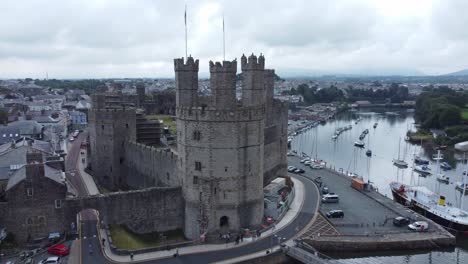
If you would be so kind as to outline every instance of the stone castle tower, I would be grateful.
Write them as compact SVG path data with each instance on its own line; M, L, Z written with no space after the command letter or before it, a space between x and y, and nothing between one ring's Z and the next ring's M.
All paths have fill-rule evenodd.
M134 108L126 106L122 101L121 93L110 93L106 91L105 86L97 89L95 93L92 97L92 107L89 112L89 135L91 160L91 169L99 182L99 184L111 190L117 189L121 186L126 183L126 172L124 168L124 145L127 140L136 140L136 113Z
M182 181L182 186L185 203L185 236L191 239L198 239L200 235L221 232L236 232L243 228L258 227L261 223L263 215L264 144L264 133L266 118L266 75L271 76L264 68L264 56L257 57L252 54L248 59L243 55L241 59L242 79L242 97L240 101L236 99L236 81L237 61L209 62L211 96L203 97L198 95L198 80L199 62L191 57L174 60L176 85L176 110L178 134L178 160L177 169Z

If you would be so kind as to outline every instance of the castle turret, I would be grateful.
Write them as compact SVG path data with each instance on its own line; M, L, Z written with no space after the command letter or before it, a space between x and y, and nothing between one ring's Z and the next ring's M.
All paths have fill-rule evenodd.
M242 102L243 106L251 106L260 105L264 104L265 100L264 68L265 61L263 55L260 55L257 60L257 57L253 54L247 59L244 54L241 59L242 79Z
M211 77L210 78L210 87L212 92L213 106L218 109L225 108L233 108L236 104L236 83L237 61L235 60L231 62L229 61L223 61L223 65L219 62L214 63L210 61L209 65Z
M266 124L264 124L268 127L274 117L271 114L273 105L274 93L274 85L275 71L271 69L266 69L264 75L264 79L266 98L265 96L266 103L265 101L266 115Z
M199 60L195 60L191 57L188 57L185 63L183 58L174 59L175 78L176 88L176 105L180 107L185 107L196 106L198 103L198 82Z

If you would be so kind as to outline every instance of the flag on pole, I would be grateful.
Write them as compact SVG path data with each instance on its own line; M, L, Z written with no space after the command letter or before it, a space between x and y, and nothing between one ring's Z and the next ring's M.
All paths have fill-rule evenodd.
M187 5L185 4L184 20L185 28L185 48L186 58L188 58L187 45Z
M223 29L223 59L225 62L225 32L224 17L224 13L223 15L222 25Z

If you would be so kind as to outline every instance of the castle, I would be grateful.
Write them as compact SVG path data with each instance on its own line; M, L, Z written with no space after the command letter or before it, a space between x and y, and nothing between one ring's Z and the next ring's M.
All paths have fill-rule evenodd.
M91 173L100 185L110 190L125 189L131 190L88 197L68 198L64 197L60 207L46 216L43 232L67 231L77 213L86 208L93 208L99 211L103 221L107 224L122 224L137 233L162 232L182 228L187 239L198 239L202 236L227 232L237 232L244 228L257 228L262 224L264 206L263 187L277 177L287 175L287 105L273 98L275 70L265 69L265 58L261 54L258 58L252 54L248 58L243 55L240 61L241 67L242 97L236 98L236 83L237 61L209 62L211 95L201 97L198 92L199 61L189 57L174 60L176 87L177 149L171 152L163 151L148 143L148 135L159 132L148 132L148 126L141 123L135 108L125 103L119 94L111 94L99 88L93 96L93 106L89 113L89 156ZM63 226L47 226L48 218L57 218L52 223L62 222ZM5 210L12 214L8 206L0 207L0 211ZM20 237L24 239L29 235L23 232ZM143 97L141 87L139 97Z

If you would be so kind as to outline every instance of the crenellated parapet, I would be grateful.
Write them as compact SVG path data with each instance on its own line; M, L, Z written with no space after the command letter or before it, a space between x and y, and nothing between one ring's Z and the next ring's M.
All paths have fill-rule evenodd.
M263 55L261 54L258 58L253 54L248 57L248 58L243 54L241 58L241 70L244 71L259 71L257 70L263 71L265 67L265 60Z
M237 71L237 60L232 60L234 61L223 61L221 65L221 62L216 62L210 61L209 63L209 67L210 73L234 73L234 75Z
M176 72L181 71L192 71L198 72L199 70L199 61L198 59L196 60L195 61L193 57L188 57L186 61L185 60L184 58L178 58L174 59L174 68Z
M237 122L260 121L265 118L265 107L254 107L239 107L235 109L219 109L210 107L208 108L199 107L183 108L177 108L176 112L178 119L185 121L210 122L210 121L217 122Z

